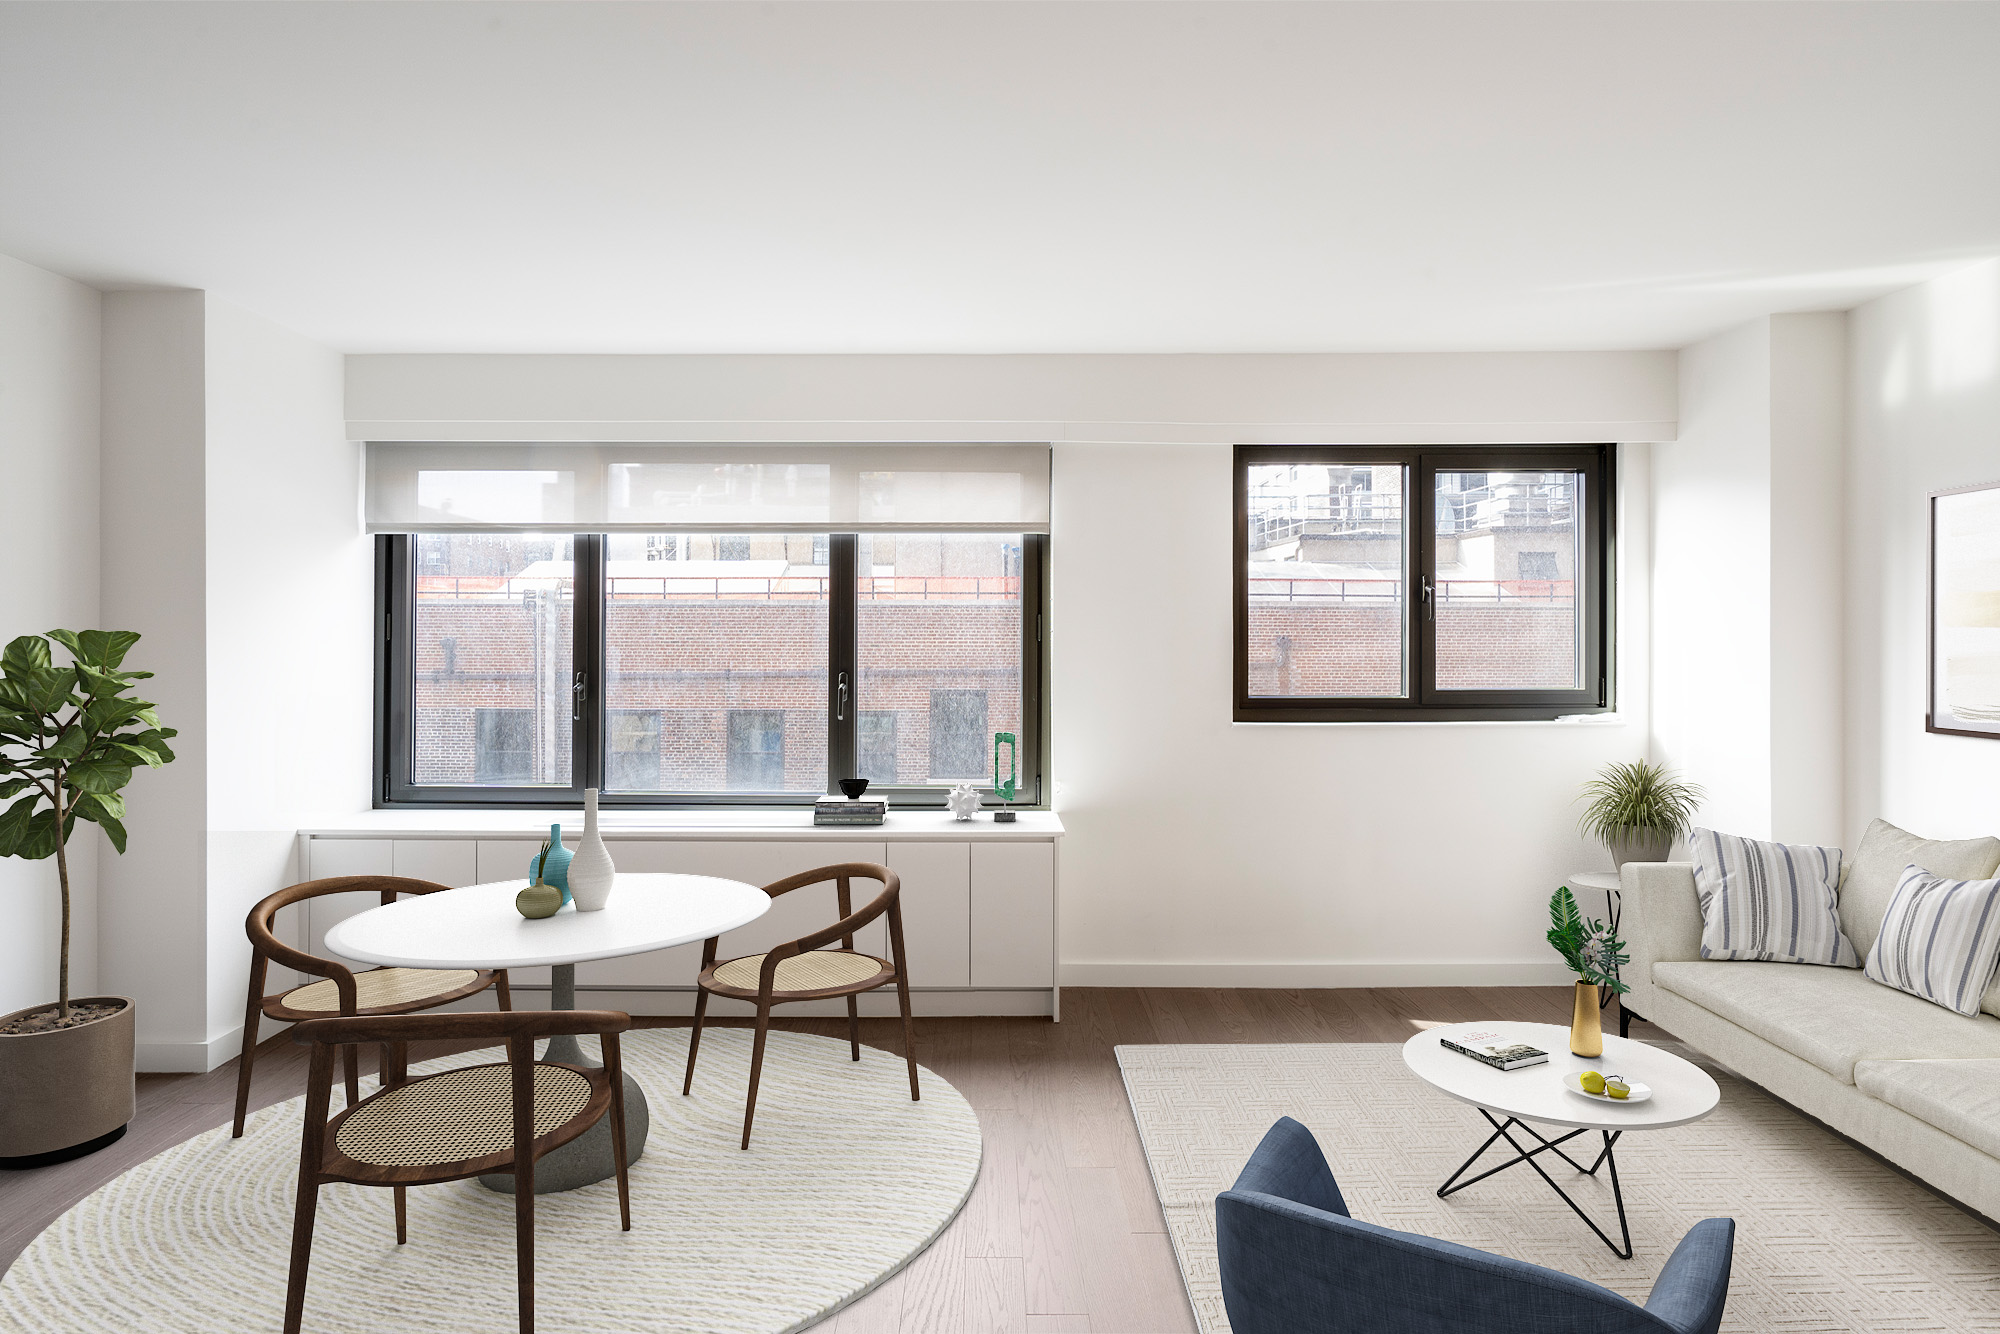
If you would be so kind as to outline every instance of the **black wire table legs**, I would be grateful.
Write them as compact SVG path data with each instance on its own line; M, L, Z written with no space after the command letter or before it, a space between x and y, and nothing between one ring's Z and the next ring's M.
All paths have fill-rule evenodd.
M1518 1118L1498 1119L1484 1107L1478 1109L1495 1130L1435 1194L1441 1199L1518 1164L1526 1162L1619 1259L1632 1259L1632 1244L1613 1151L1622 1131L1600 1131L1604 1144L1593 1162L1587 1167L1570 1156L1560 1147L1590 1131L1576 1128L1551 1140ZM1536 1157L1550 1152L1580 1173L1594 1177L1601 1167L1608 1169L1623 1244L1616 1243L1545 1170ZM1470 1178L1464 1176L1495 1143L1504 1138L1517 1155ZM1518 1129L1537 1142L1534 1148L1524 1148L1512 1132Z

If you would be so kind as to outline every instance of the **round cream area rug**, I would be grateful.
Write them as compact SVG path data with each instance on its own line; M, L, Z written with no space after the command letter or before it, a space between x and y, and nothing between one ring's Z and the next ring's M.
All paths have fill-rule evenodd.
M949 1082L921 1069L922 1101L911 1101L902 1058L867 1047L856 1064L845 1041L774 1031L769 1038L751 1150L738 1149L752 1034L733 1028L705 1031L693 1095L680 1097L688 1029L635 1031L624 1038L625 1070L645 1088L653 1118L645 1154L630 1170L633 1231L620 1232L614 1181L536 1197L536 1305L538 1330L599 1334L705 1331L776 1334L808 1327L872 1289L918 1254L948 1225L972 1190L981 1162L977 1115ZM256 1113L239 1141L223 1125L161 1153L97 1191L46 1229L0 1279L0 1330L52 1334L211 1334L276 1330L282 1323L304 1098ZM409 1191L409 1245L396 1246L390 1190L336 1183L322 1188L303 1328L316 1334L514 1330L516 1323L513 1199L466 1180ZM499 1058L476 1052L418 1067L425 1072Z

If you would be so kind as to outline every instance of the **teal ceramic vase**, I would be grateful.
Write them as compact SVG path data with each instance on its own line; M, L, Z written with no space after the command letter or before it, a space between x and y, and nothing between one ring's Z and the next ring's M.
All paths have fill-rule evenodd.
M548 849L545 857L539 850L531 861L528 873L531 883L539 882L555 886L561 893L563 903L571 902L571 893L568 883L568 869L574 854L563 846L560 823L551 825Z

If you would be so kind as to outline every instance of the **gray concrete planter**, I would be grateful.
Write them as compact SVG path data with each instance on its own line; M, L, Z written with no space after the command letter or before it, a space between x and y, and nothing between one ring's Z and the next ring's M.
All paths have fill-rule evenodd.
M1674 835L1667 831L1648 828L1628 828L1608 838L1606 843L1616 865L1621 867L1628 862L1661 862L1667 860L1672 846Z
M73 997L72 1004L122 1002L122 1010L74 1028L27 1034L0 1034L0 1168L27 1168L82 1156L118 1139L135 1113L135 1002L122 996ZM46 1003L0 1016L0 1027L18 1017L46 1009Z

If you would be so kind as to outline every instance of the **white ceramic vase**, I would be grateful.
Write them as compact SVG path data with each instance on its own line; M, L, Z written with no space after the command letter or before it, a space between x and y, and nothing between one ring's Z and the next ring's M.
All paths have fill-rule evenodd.
M598 911L605 907L614 884L615 868L598 830L598 789L585 789L585 825L579 845L568 867L568 885L576 910L580 912Z

